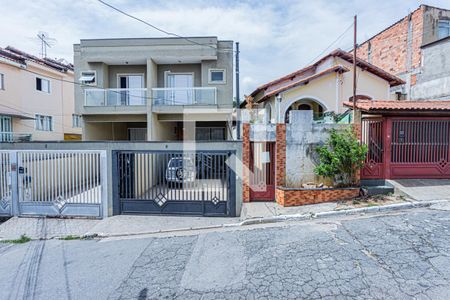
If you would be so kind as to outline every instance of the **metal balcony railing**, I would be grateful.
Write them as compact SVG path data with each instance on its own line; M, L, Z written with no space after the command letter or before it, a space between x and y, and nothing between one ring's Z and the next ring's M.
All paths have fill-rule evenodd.
M2 132L0 132L0 142L26 142L31 141L32 134L24 133L3 132Z
M85 106L141 106L147 104L147 89L144 88L140 89L85 89Z
M176 105L185 106L197 106L217 105L217 89L214 87L196 87L192 88L152 88L153 101L153 105L157 106L159 105L178 106Z

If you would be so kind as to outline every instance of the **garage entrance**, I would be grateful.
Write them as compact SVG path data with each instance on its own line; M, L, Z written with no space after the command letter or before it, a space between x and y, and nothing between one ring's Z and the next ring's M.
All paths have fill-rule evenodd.
M446 117L387 117L383 118L367 118L362 120L362 142L369 146L365 165L361 172L361 179L412 179L416 178L427 179L445 179L450 178L450 119Z
M227 162L230 158L232 152L212 151L190 152L192 153L169 151L118 151L113 154L115 168L114 181L114 214L167 214L217 216L235 216L235 193L236 177L234 171L228 166Z

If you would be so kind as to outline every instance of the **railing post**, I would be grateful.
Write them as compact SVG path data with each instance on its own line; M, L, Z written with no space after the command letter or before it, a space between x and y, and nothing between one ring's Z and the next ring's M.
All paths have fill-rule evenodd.
M10 154L10 158L11 170L10 174L11 180L11 213L13 216L17 216L20 214L19 207L19 193L18 172L19 167L18 164L18 155L17 151L11 151Z
M109 190L108 183L108 174L109 176L108 167L108 163L107 154L105 150L100 152L100 173L101 195L101 201L100 205L101 209L100 217L102 218L106 218L107 217L109 213L108 209L109 205L108 201L110 197L108 197L110 189Z

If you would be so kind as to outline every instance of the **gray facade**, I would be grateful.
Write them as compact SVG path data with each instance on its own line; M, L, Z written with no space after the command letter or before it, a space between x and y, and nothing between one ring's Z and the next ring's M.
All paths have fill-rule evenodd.
M450 99L450 37L449 37L427 45L422 47L422 52L423 66L420 73L417 76L417 81L411 90L411 98L416 99L430 99L445 100Z
M233 41L220 41L215 37L191 37L186 39L178 38L147 38L82 40L74 46L75 79L82 82L75 87L75 111L83 116L83 131L85 140L121 140L129 138L129 131L141 126L143 121L147 122L146 140L170 140L179 139L185 129L181 124L187 119L191 122L219 121L229 124L233 107ZM88 73L94 74L95 78L94 82L80 81ZM223 77L221 81L212 77L212 73ZM126 83L131 75L133 79L133 85ZM143 79L141 84L136 83L138 77ZM140 122L139 126L133 122ZM186 81L184 87L182 80Z

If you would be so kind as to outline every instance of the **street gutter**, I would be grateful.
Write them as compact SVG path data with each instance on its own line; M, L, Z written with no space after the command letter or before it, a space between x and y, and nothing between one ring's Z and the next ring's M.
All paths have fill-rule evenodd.
M253 218L241 221L242 222L217 225L179 228L173 229L131 233L106 234L102 233L89 233L83 236L83 238L103 238L120 237L146 235L151 235L169 233L174 233L192 231L229 228L235 228L254 225L275 223L289 221L301 221L319 219L362 214L366 214L384 212L404 210L418 208L422 208L429 207L435 204L450 202L450 200L432 200L428 201L415 201L404 203L399 203L380 206L365 207L339 210L327 211L316 213L297 214L272 216L272 217Z

